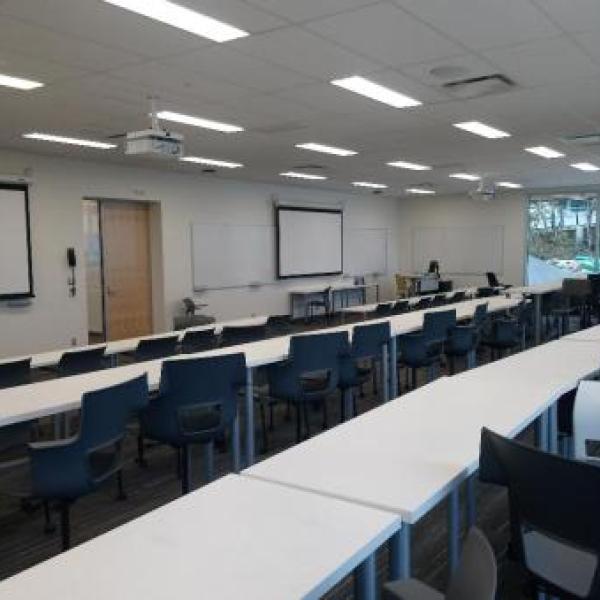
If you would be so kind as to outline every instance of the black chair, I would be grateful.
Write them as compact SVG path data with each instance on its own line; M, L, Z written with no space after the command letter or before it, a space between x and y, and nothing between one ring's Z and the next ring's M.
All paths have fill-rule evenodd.
M480 341L482 328L487 317L487 304L481 304L476 307L474 315L470 324L464 325L457 325L451 329L448 340L445 346L445 353L449 360L449 369L451 374L456 373L456 358L465 358L467 368L472 368L476 366L476 358L477 348Z
M467 535L463 548L460 563L451 577L447 591L444 595L415 579L394 582L386 584L384 588L384 600L494 600L496 596L497 580L497 565L493 550L484 535L477 528L472 528Z
M594 600L600 598L600 521L598 517L598 499L600 495L600 470L597 466L565 459L510 440L485 429L481 432L480 481L507 487L510 509L511 548L515 558L528 574L537 592L567 600Z
M391 333L389 321L354 327L352 341L349 351L341 360L338 386L342 392L341 403L341 421L347 420L347 394L352 394L352 406L355 417L356 415L356 395L351 393L368 381L373 374L376 361L381 361L383 346L390 341Z
M148 401L148 390L147 375L110 387L83 394L82 401L80 430L75 437L57 441L30 444L31 490L24 496L49 502L58 502L61 514L62 548L66 551L70 546L70 507L77 499L94 491L104 482L113 476L118 475L120 490L122 494L122 480L120 476L123 465L122 445L126 434L127 421L132 414L144 408Z
M432 301L432 306L434 307L438 307L443 306L447 304L447 298L445 294L439 294L435 295Z
M200 352L212 349L216 347L218 338L215 334L215 328L208 328L210 329L188 330L186 331L181 341L181 352L187 354Z
M258 341L266 338L267 334L267 325L265 324L245 326L227 326L223 327L220 337L219 344L220 347L227 347Z
M148 338L141 339L133 353L134 360L137 362L143 362L163 358L177 354L180 336L176 335L162 337Z
M478 298L485 298L494 296L498 294L497 290L496 290L492 287L481 287L477 289L476 296Z
M71 376L90 372L104 369L108 366L105 354L106 346L101 346L96 348L80 350L76 350L64 352L59 360L57 368L59 375L64 376Z
M432 307L433 303L433 297L424 297L420 298L416 304L412 307L412 310L425 310Z
M595 314L597 321L600 321L600 274L588 274L588 279L590 283L591 290L590 299L590 309L593 314Z
M315 311L322 311L328 323L332 312L331 297L332 286L328 286L323 292L316 294L316 297L306 303L305 312L305 319L307 322L313 320L315 316Z
M397 300L393 306L392 311L392 315L397 315L406 313L410 311L410 302L407 300Z
M516 349L525 350L525 330L523 325L517 318L511 317L503 317L489 320L483 328L481 339L481 345L490 348L491 360L502 357Z
M394 303L379 303L376 307L374 312L372 314L372 318L382 318L392 316L395 307Z
M0 389L31 383L31 358L27 358L3 363L0 363Z
M338 388L341 359L349 354L349 343L347 331L321 334L292 336L290 340L289 357L285 362L272 365L267 370L270 398L289 402L296 407L296 435L298 443L302 438L302 417L304 421L306 437L310 437L310 428L308 414L308 404L315 406L321 405L323 410L323 427L327 428L327 398Z
M277 337L287 335L291 333L293 329L292 317L286 314L284 315L272 315L268 317L266 325L267 335L270 337Z
M230 354L219 356L163 361L159 394L140 415L141 437L169 445L179 450L182 463L182 493L186 495L191 489L191 445L198 444L204 446L206 465L206 480L211 481L213 477L213 462L214 442L222 438L231 429L237 414L239 388L245 383L245 356L241 354Z
M464 291L457 291L450 297L449 302L450 303L454 303L461 302L466 300L466 292Z
M578 315L580 320L580 327L585 327L590 324L589 311L592 295L592 288L591 281L584 279L571 279L567 278L563 280L561 292L554 297L555 305L552 311L557 327L558 337L569 333L571 316Z
M493 272L486 272L486 276L488 284L489 287L494 288L503 287L503 286L499 281L496 274Z

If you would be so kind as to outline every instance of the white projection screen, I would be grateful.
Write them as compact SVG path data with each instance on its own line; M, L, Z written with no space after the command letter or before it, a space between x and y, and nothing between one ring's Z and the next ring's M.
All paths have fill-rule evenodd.
M289 207L279 206L277 210L277 243L278 279L287 278L342 274L343 270L343 212L336 209Z
M18 184L0 184L0 300L4 300L33 297L33 283L32 274L28 190L27 186Z

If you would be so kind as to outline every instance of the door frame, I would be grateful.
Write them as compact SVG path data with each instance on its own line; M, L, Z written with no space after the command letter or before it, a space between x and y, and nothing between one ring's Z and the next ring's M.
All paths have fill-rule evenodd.
M158 200L153 200L117 197L95 196L83 196L82 201L93 201L97 204L98 216L98 227L100 258L100 274L103 336L106 341L107 333L106 278L105 273L103 223L101 204L107 202L115 203L144 204L148 210L148 237L150 249L150 275L151 279L150 294L151 305L152 331L156 332L158 325L164 321L164 316L158 312L164 305L164 286L157 283L164 281L163 259L161 237L162 239L162 203Z

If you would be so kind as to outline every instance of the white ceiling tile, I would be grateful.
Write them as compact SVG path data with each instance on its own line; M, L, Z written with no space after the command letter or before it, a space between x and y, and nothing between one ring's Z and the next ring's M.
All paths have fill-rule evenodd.
M247 0L249 3L290 20L296 22L311 20L367 5L372 3L376 0Z
M562 28L570 32L578 32L597 31L600 20L600 2L597 0L533 0L537 6L551 16L558 24Z
M574 81L600 75L600 66L595 63L570 40L565 35L557 38L553 38L486 51L484 54L489 61L497 65L500 70L521 85L528 86L543 85L565 81Z
M231 42L232 48L293 70L303 74L325 80L376 70L382 66L345 50L311 33L296 27L289 27L272 32L248 37Z
M256 33L269 30L286 25L287 22L277 17L273 14L259 9L241 0L176 0L181 4L185 5L194 10L227 23L238 28L251 33Z
M46 60L42 57L34 57L22 55L17 52L10 51L10 53L0 50L0 70L3 74L15 76L33 80L47 84L51 84L55 82L67 80L79 77L85 74L85 71L77 68L68 66L55 62ZM33 93L40 94L45 88L41 88L28 93ZM7 93L9 88L0 88L0 93ZM11 92L15 93L15 89Z
M15 0L5 0L0 6L0 15L12 16L52 30L117 49L129 51L135 56L156 57L182 52L192 48L212 43L199 37L108 4L100 0L87 1L75 0L46 0L42 2Z
M273 64L257 58L237 52L226 45L215 45L165 60L164 63L183 72L206 75L211 78L249 87L267 93L309 83L315 80L307 76Z
M560 34L560 30L539 10L527 0L393 0L398 4L437 28L442 32L472 49L483 49L509 45Z
M587 33L583 34L579 34L574 36L574 38L595 61L600 63L600 36L596 33Z
M113 48L68 35L60 34L48 29L4 16L0 21L0 54L4 55L16 51L23 55L35 58L39 57L68 66L97 71L104 70L140 61L138 56Z
M421 62L464 53L464 49L441 35L400 9L388 3L380 3L354 11L345 13L308 24L307 28L354 51L390 66Z

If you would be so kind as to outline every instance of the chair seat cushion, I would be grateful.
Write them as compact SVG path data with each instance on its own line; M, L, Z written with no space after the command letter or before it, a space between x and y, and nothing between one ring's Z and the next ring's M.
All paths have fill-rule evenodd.
M524 550L526 564L530 571L539 577L579 597L584 598L588 596L598 565L598 558L595 554L567 544L557 539L536 531L530 531L523 535Z
M385 585L385 600L444 600L444 595L439 592L415 579L408 579L406 580L392 582Z
M180 411L180 425L182 432L186 435L200 434L208 432L219 427L221 423L221 411L201 406L190 406Z
M305 394L319 394L328 390L329 382L329 374L326 370L322 372L317 372L301 377L301 383L302 389Z

